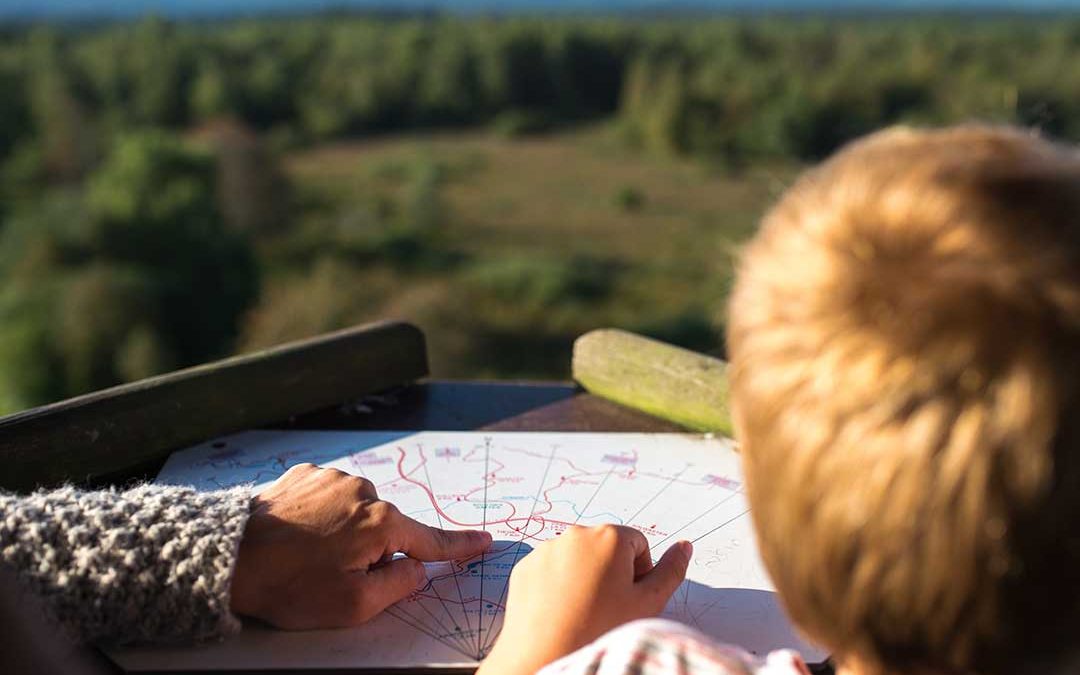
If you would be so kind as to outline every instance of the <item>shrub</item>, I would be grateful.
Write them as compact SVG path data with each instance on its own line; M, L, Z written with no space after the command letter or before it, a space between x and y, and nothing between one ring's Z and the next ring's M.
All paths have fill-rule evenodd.
M528 257L522 256L485 261L477 264L467 272L466 281L473 288L499 301L520 304L527 308L543 307L566 302L589 302L603 299L612 289L618 269L613 263L586 256L576 256L569 259Z
M645 204L646 200L645 194L639 189L633 186L626 185L619 188L616 192L614 198L615 205L622 211L631 212L639 211Z
M553 126L553 121L550 115L543 112L524 110L508 110L496 116L492 123L492 130L498 135L505 138L515 138L540 134L551 130Z

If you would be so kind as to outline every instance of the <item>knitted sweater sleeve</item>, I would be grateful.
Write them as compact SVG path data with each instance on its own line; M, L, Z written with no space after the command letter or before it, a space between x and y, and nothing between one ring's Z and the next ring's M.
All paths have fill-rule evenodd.
M250 507L250 492L246 487L205 493L187 487L144 485L125 491L81 491L69 487L22 496L0 493L0 561L14 573L22 587L40 598L51 617L80 641L118 643L202 639L234 633L240 624L229 608L230 580Z

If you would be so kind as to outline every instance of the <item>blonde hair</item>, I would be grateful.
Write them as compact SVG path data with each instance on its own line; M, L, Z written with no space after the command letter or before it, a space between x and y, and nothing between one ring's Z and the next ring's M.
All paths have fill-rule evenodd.
M994 673L1040 670L1069 656L1080 636L1080 230L1080 159L1074 151L1014 128L967 126L937 131L886 130L854 143L800 179L771 211L741 260L728 321L733 392L744 448L749 493L762 556L793 619L807 634L843 656L889 672Z

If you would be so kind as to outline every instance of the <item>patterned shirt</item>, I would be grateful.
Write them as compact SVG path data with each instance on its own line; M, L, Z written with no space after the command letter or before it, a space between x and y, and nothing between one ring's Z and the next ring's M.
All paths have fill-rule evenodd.
M739 648L718 643L696 631L676 622L658 619L649 619L630 623L606 634L596 641L542 669L539 675L810 675L810 670L798 654L785 650L770 653L762 660Z

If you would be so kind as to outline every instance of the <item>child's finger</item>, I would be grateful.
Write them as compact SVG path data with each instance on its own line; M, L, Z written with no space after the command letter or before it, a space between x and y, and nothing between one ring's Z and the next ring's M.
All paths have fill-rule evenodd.
M621 540L627 545L633 556L633 571L635 580L650 572L653 567L648 541L644 534L636 529L622 526L616 528Z
M647 548L638 554L634 561L634 579L636 580L651 572L654 567L650 551Z
M680 541L673 545L668 549L650 572L639 579L636 586L646 593L655 602L657 612L661 609L685 578L693 549L690 542Z

